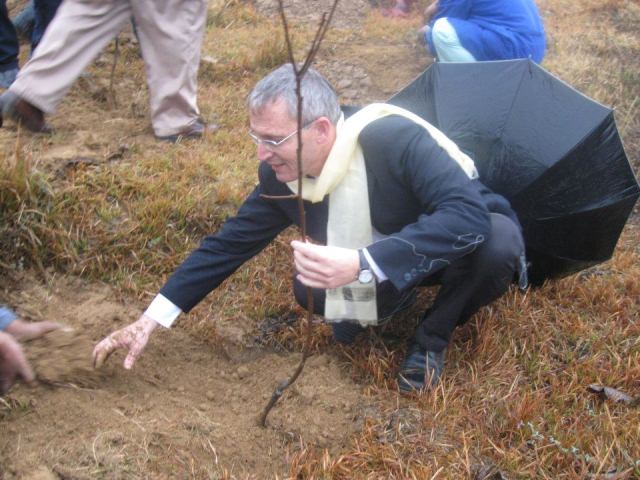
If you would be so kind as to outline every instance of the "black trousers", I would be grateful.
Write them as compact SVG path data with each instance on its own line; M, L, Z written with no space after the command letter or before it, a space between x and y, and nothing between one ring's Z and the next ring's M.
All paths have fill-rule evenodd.
M426 349L438 352L446 348L456 327L463 324L482 307L497 299L506 292L519 269L521 257L524 253L524 243L519 227L505 215L490 213L491 229L489 237L476 250L425 279L420 286L441 285L432 306L426 310L423 320L417 329L414 339ZM399 292L393 288L389 282L382 282L378 291L379 316L383 316L408 292ZM321 289L313 289L314 305L314 314L324 314L325 291ZM294 279L294 294L299 304L306 308L307 301L305 287ZM344 324L351 325L350 330L355 332L358 324ZM334 328L334 334L338 335L339 329Z

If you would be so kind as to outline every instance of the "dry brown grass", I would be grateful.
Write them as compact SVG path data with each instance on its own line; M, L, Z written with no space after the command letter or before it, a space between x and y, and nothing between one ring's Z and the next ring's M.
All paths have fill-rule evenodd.
M414 309L384 331L375 332L352 348L331 347L327 328L318 328L314 349L333 348L351 364L349 372L382 399L368 414L361 432L338 456L308 446L291 460L290 478L440 478L531 478L570 479L601 478L614 469L627 474L618 478L640 478L640 409L599 398L585 388L592 382L614 387L634 396L640 396L640 266L639 227L637 222L627 227L613 259L604 265L524 294L514 291L477 315L471 324L459 330L448 353L448 368L442 385L433 392L409 398L398 397L392 384L406 341L420 314ZM124 154L111 160L107 151L94 162L79 161L66 167L38 160L44 139L13 146L0 159L0 266L7 270L18 268L58 269L109 281L122 291L142 297L152 294L203 235L216 230L224 219L233 213L256 180L253 146L245 140L246 120L243 97L258 78L285 59L279 24L259 16L247 1L212 2L199 93L205 117L216 115L226 128L200 143L169 146L139 140L146 106L145 92L135 93L122 121L135 126L135 136L126 138ZM540 0L549 35L549 53L542 65L598 101L615 106L618 124L635 171L640 171L640 4L631 0ZM200 305L182 326L215 343L219 336L210 318L254 325L269 314L282 315L294 308L289 292L291 273L287 242L295 233L289 231ZM144 77L134 46L126 44L116 73L140 85ZM375 15L366 21L361 39L383 34L403 39L401 24L382 24ZM278 332L279 343L299 351L305 327L298 325ZM99 99L86 97L87 89L77 88L71 93L84 109ZM50 142L61 144L74 139L72 129L60 131ZM308 31L300 27L293 31L299 49L308 41ZM345 39L345 33L328 35L327 50ZM109 70L93 69L98 82Z

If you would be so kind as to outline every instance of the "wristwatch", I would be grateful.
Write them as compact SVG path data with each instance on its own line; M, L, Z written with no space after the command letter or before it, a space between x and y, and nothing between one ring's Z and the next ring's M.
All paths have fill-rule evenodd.
M360 268L358 274L357 279L360 283L365 284L371 283L375 279L374 275L366 258L362 249L358 249Z

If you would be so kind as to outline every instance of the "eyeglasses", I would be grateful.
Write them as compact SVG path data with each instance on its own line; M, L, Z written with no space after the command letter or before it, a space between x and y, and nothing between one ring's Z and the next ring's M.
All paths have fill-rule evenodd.
M279 140L275 140L265 139L261 138L257 135L251 130L248 131L248 134L252 140L257 146L261 144L268 148L276 148L280 146L295 135L300 130L296 129L296 130L287 135ZM308 128L316 120L313 120L302 126L301 130Z

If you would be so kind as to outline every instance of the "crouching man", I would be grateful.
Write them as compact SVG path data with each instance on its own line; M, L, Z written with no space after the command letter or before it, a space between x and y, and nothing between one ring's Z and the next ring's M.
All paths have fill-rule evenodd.
M491 191L479 181L473 161L439 130L407 111L388 104L373 104L353 112L341 111L334 89L318 72L309 69L302 82L302 174L308 233L315 243L292 242L296 274L293 292L300 303L305 304L304 286L313 287L316 312L331 322L336 341L350 343L366 325L377 323L407 305L416 286L441 284L436 300L426 311L398 374L398 386L403 391L421 390L438 384L444 367L445 351L455 327L466 322L480 308L504 294L515 275L524 247L519 223L507 200ZM123 367L131 368L159 324L168 328L180 313L189 311L212 290L292 223L299 223L296 199L272 199L297 192L298 168L296 157L298 144L296 84L292 67L285 64L262 79L249 95L250 137L257 145L259 183L235 215L218 232L205 238L168 280L144 314L137 321L107 336L93 349L94 362L97 367L117 348L129 350Z

